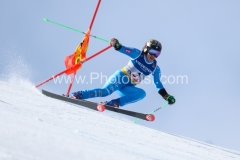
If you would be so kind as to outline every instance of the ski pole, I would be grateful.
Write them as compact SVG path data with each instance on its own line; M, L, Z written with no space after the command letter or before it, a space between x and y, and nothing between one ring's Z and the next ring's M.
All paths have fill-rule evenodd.
M163 105L151 112L148 114L153 114L154 113L160 109L163 108L169 104L167 103ZM142 119L137 119L132 122L135 123L136 123L140 120Z
M83 34L85 34L95 38L109 43L111 41L107 40L106 40L102 38L89 34L87 34L84 32L70 27L56 22L50 20L46 18L44 18L44 21L48 22L61 26L65 28L67 28L74 31L79 32Z

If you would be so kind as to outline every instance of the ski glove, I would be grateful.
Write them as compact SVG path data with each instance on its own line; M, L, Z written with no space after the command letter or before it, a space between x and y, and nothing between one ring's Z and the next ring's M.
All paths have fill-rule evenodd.
M174 104L176 100L175 99L173 96L169 95L165 98L166 102L167 100L169 105Z
M113 38L112 38L110 42L110 45L116 49L114 50L120 50L122 46L117 39Z
M175 99L173 96L168 94L165 89L160 89L158 93L167 101L168 101L168 103L169 105L174 104L176 100Z

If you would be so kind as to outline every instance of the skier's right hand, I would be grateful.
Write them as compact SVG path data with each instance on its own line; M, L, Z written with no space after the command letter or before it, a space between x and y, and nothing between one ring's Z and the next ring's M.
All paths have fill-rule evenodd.
M117 39L113 38L112 38L110 42L110 45L116 49L114 50L120 50L122 46Z

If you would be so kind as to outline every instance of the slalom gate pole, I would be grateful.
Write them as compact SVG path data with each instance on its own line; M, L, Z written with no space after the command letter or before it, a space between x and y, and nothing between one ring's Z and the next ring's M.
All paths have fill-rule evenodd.
M163 105L151 112L148 114L153 114L154 113L160 109L163 108L169 104L167 103ZM140 120L142 119L137 119L132 122L135 123L136 123Z
M70 27L56 22L50 20L46 18L44 18L44 21L49 22L53 24L55 24L62 27L72 30L77 32L81 32L80 33L88 35L99 40L101 40L108 43L111 41L95 36L96 35L87 34L84 32Z
M57 74L42 82L36 85L36 89L37 88L42 85L57 77L72 69L80 65L81 64L77 64L72 67L61 72Z
M82 63L84 63L88 61L98 55L110 48L113 46L107 46L107 47L101 50L87 58L83 60L78 64L75 65L70 68L63 71L59 73L44 81L36 85L36 89L37 88L42 85L57 77L58 76L59 76L70 70L71 70L76 67L77 67Z
M63 71L59 73L44 81L36 85L36 89L37 88L42 85L55 78L58 76L59 76L65 73L66 70Z
M112 47L113 46L109 46L101 50L87 58L85 58L85 59L80 62L82 63L86 63L84 62L88 61L98 55Z
M91 59L105 51L110 48L112 47L110 46L109 46L105 48L96 53L89 57L85 59L80 62L82 65L85 61L86 62ZM72 85L73 84L76 73L76 71L71 79L70 84L68 90L66 94L68 96L71 89Z
M96 8L94 12L94 15L93 15L89 28L90 32L91 31L95 18L100 4L101 2L101 0L98 0L98 2ZM66 95L68 96L70 92L75 78L76 72L75 72L71 79L70 84L67 91ZM84 47L83 49L85 49Z
M97 6L94 12L94 15L93 15L89 28L91 32L92 26L93 25L97 12L101 2L101 0L98 0Z
M67 91L66 96L68 96L70 91L72 87L72 85L74 81L76 73L77 72L75 72L72 77L70 83L69 87Z

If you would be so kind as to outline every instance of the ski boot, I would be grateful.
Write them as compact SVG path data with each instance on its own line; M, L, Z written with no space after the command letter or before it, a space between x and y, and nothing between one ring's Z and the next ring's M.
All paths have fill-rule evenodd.
M116 108L119 108L120 104L120 99L118 98L119 99L114 99L108 102L106 101L105 100L104 105L107 105L112 106Z
M82 91L77 91L79 92L74 92L68 95L69 98L78 99L83 99L83 96Z

